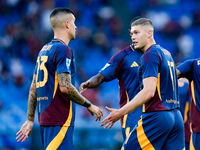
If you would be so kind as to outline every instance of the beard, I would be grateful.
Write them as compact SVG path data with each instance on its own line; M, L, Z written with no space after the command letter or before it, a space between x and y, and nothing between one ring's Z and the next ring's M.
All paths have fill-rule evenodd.
M75 35L71 35L70 38L70 40L74 40L75 39Z

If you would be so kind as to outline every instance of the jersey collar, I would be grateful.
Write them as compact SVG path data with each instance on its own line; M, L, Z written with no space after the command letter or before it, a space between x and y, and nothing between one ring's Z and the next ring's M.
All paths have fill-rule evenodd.
M146 51L146 52L150 50L155 46L160 46L158 44L154 44L150 46Z
M60 39L56 38L55 38L51 41L58 41L65 45L66 45L65 42Z

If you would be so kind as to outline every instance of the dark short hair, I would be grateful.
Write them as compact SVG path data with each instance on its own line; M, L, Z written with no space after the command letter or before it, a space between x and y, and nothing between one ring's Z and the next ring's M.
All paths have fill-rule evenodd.
M146 18L141 18L137 19L133 19L131 22L131 26L135 26L140 25L142 26L149 25L153 27L153 25L151 21L152 20L150 20Z
M62 8L58 7L59 8L55 8L52 12L51 11L50 18L53 17L58 14L61 13L73 14L74 15L73 11L69 10L71 9L66 8Z

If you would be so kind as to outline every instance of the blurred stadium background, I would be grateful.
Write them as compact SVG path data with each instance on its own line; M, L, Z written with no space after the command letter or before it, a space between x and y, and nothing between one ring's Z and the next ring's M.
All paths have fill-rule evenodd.
M0 150L41 150L41 145L40 134L38 122L36 117L33 131L27 141L23 143L17 143L14 136L26 119L27 103L28 94L37 55L42 46L53 38L53 33L49 21L49 15L53 8L58 7L68 7L75 12L77 29L77 38L70 42L69 46L74 50L77 64L77 74L76 87L78 88L81 83L97 73L109 60L113 54L131 43L129 32L131 19L137 16L146 17L152 20L155 27L155 36L156 42L170 51L176 62L181 62L187 59L200 57L200 41L200 0L1 0L0 3ZM121 129L119 120L111 130L100 128L100 123L94 121L95 117L91 116L84 107L77 106L74 139L75 150L116 150L121 148L122 140ZM103 84L98 88L84 92L83 95L94 103L102 108L105 116L109 115L103 106L108 106L118 108L119 99L118 84L116 79L115 81Z

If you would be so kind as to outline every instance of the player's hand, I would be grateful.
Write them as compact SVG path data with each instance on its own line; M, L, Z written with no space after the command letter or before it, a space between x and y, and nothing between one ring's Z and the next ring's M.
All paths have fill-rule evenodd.
M27 120L22 126L20 130L15 134L19 136L16 137L17 142L21 142L19 141L23 142L27 139L28 139L29 136L32 130L33 126L33 123L35 122Z
M90 83L90 81L85 81L87 82L84 82L80 85L79 90L80 93L85 92L83 91L87 90L88 87Z
M92 104L91 105L91 106L87 108L89 112L90 112L92 116L95 114L96 114L96 121L99 120L100 122L100 120L103 115L103 111L98 107Z
M109 112L110 110L110 114L105 118L101 121L101 127L104 126L104 129L108 127L110 128L108 129L111 129L115 122L120 119L123 115L119 112L119 110L111 108L108 108L107 106L105 107Z

